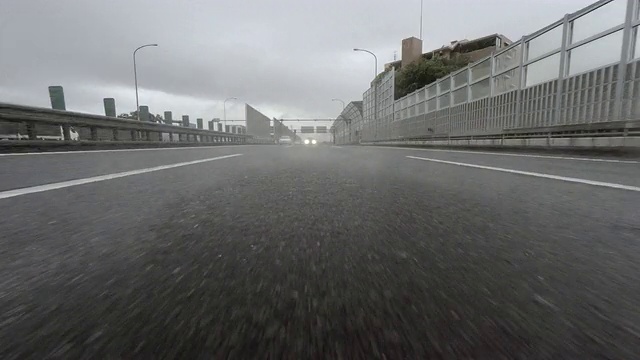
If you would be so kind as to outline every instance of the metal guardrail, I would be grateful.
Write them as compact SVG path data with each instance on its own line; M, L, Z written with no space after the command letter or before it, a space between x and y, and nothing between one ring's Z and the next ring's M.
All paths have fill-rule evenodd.
M25 123L28 140L38 141L38 127L44 125L49 126L53 125L62 127L61 137L66 141L72 141L70 127L89 128L88 138L82 139L94 142L98 141L127 143L133 141L137 142L150 141L204 143L215 144L219 143L232 144L250 143L252 136L244 134L236 134L147 122L75 112L25 106L12 104L0 103L0 122ZM105 139L105 135L104 130L108 131ZM100 137L99 130L103 130ZM121 132L125 131L124 137Z

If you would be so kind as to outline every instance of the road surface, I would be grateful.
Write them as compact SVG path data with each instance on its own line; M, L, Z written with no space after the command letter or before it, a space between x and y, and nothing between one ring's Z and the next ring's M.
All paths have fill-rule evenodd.
M363 147L232 146L209 148L119 151L0 156L0 359L186 358L389 359L443 358L514 359L604 358L632 359L640 352L640 161L535 155Z

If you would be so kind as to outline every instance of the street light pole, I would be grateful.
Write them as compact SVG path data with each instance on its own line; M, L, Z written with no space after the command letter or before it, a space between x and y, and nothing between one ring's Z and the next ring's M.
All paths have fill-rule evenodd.
M377 57L374 53L366 49L354 48L353 51L367 52L373 56L375 60L374 78L374 80L377 75L378 62Z
M420 40L422 40L423 30L423 0L421 0L420 9Z
M143 48L148 47L156 47L159 45L157 44L147 44L139 47L134 50L133 54L134 76L135 87L136 101L136 106L137 120L140 121L139 106L138 86L137 79L136 55L137 51Z
M342 103L342 108L344 111L345 107L345 103L344 101L340 99L335 98L330 100L334 101L338 101Z
M377 96L377 85L375 82L375 80L377 76L377 67L378 69L377 60L377 56L372 52L365 49L355 48L352 50L357 51L366 52L370 54L374 57L375 61L374 81L373 84L374 92L373 96L374 100L374 110L373 119L375 130L375 138L377 138L377 132L378 128L377 119L377 105L378 101Z
M226 132L226 102L230 100L237 100L237 98L235 97L232 97L225 99L223 103L223 113L224 127L223 131Z

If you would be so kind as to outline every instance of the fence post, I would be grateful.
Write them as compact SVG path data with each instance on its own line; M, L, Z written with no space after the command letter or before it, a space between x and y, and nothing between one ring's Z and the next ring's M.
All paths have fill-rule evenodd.
M473 126L471 123L472 118L473 118L470 113L471 109L470 108L470 104L472 100L471 93L471 67L468 63L466 71L467 71L466 87L465 85L467 96L467 98L465 106L465 127L470 130ZM463 135L464 133L464 127L463 129Z
M487 103L488 104L487 117L487 123L489 128L494 129L496 120L494 117L495 116L494 111L494 101L495 85L494 81L495 71L495 52L492 52L490 56L490 70L489 81L490 79L489 95ZM485 128L485 135L487 132Z
M627 115L623 113L623 104L624 100L623 96L625 85L627 69L629 60L634 56L631 52L632 49L631 42L633 27L632 29L633 16L635 13L635 8L637 0L627 0L626 14L623 31L622 47L620 61L618 71L618 77L616 85L614 116L614 119L609 119L610 121L621 120Z
M523 63L524 65L527 42L526 43L527 37L523 36L520 43L521 49L520 60L518 68L518 86L516 94L515 119L514 127L517 128L520 124L522 119L521 112L522 108L521 104L522 96L522 90L525 86L523 86L523 80L525 85L526 85L525 73Z
M449 127L448 131L449 137L450 135L452 130L451 109L453 101L452 100L453 96L452 95L452 86L453 80L451 75L450 74L447 76L447 80L449 84L449 89L447 95L449 99L448 100L448 105L446 109L446 110L448 114L447 116L448 120L448 127Z
M555 101L554 118L554 125L558 125L562 122L561 115L562 101L562 97L564 90L564 81L565 75L567 71L566 61L567 57L567 51L566 49L569 44L570 31L569 16L570 15L566 14L563 19L563 27L561 44L560 53L560 62L559 71L558 75Z

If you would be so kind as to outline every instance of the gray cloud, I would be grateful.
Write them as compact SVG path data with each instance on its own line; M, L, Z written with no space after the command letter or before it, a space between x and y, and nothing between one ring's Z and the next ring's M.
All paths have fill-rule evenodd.
M353 47L367 48L379 54L379 71L385 63L393 60L393 51L400 51L400 39L418 34L419 0L391 2L387 0L216 0L212 1L138 0L5 0L0 3L0 100L43 106L48 106L47 85L64 85L69 108L92 112L102 112L102 97L116 97L120 112L135 109L133 86L132 51L141 44L155 42L161 45L138 52L138 71L142 102L158 113L168 109L204 118L222 117L222 100L234 95L240 100L228 103L228 118L244 118L243 102L255 105L269 116L310 117L336 117L341 107L330 99L360 100L374 74L371 56L351 51ZM473 38L492 33L503 33L514 40L589 4L590 0L425 0L424 29L425 50L435 48L454 39Z

